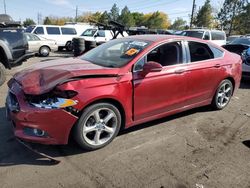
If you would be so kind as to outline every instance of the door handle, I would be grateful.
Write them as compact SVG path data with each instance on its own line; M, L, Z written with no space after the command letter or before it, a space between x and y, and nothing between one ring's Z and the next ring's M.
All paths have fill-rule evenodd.
M220 68L222 66L219 64L214 65L215 68Z
M177 69L179 70L175 70L175 74L181 74L185 72L185 69Z

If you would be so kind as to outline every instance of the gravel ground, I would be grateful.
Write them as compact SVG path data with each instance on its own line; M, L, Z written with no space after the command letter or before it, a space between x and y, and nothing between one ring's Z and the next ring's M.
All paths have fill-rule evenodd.
M240 188L250 188L250 92L250 82L243 82L227 108L221 111L213 111L208 107L204 107L137 126L122 132L112 143L103 149L91 152L86 152L80 149L73 140L67 146L55 146L33 145L36 149L61 161L62 162L56 165L27 149L15 140L9 124L5 118L5 110L4 106L7 89L6 84L0 87L0 177L1 187L26 187L112 187L130 187L183 188L192 187L196 188L231 187ZM15 73L30 65L49 59L53 59L70 56L70 54L56 53L47 58L31 58L21 66L15 68L8 72L8 79Z

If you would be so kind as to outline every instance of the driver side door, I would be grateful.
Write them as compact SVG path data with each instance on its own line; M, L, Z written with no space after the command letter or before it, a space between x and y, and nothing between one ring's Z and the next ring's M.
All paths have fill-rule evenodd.
M162 115L165 113L173 111L181 108L185 106L186 100L187 81L185 80L186 74L186 63L185 52L182 40L176 42L166 43L161 45L156 48L152 49L149 53L135 64L133 72L134 102L134 121L141 120L155 116ZM162 65L162 69L157 71L152 71L148 72L143 69L143 65L150 61L159 63Z

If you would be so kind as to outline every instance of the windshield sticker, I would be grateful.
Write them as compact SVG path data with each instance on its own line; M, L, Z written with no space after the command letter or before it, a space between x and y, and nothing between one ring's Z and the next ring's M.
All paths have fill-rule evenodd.
M145 42L138 41L134 41L129 44L143 47L147 45L147 43Z
M140 51L138 49L132 48L128 50L124 53L127 54L125 55L132 56L138 53Z

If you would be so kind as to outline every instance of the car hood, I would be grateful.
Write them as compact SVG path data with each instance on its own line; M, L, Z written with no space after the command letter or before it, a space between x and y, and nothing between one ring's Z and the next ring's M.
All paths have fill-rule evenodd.
M94 77L117 76L119 71L119 68L108 68L96 65L87 61L76 58L68 58L64 59L60 59L44 62L38 65L33 66L29 68L14 75L14 80L20 84L24 93L33 95L37 95L45 93L49 91L57 85L61 83L65 82L70 79L78 79L90 77ZM11 85L11 81L9 81L9 86Z

